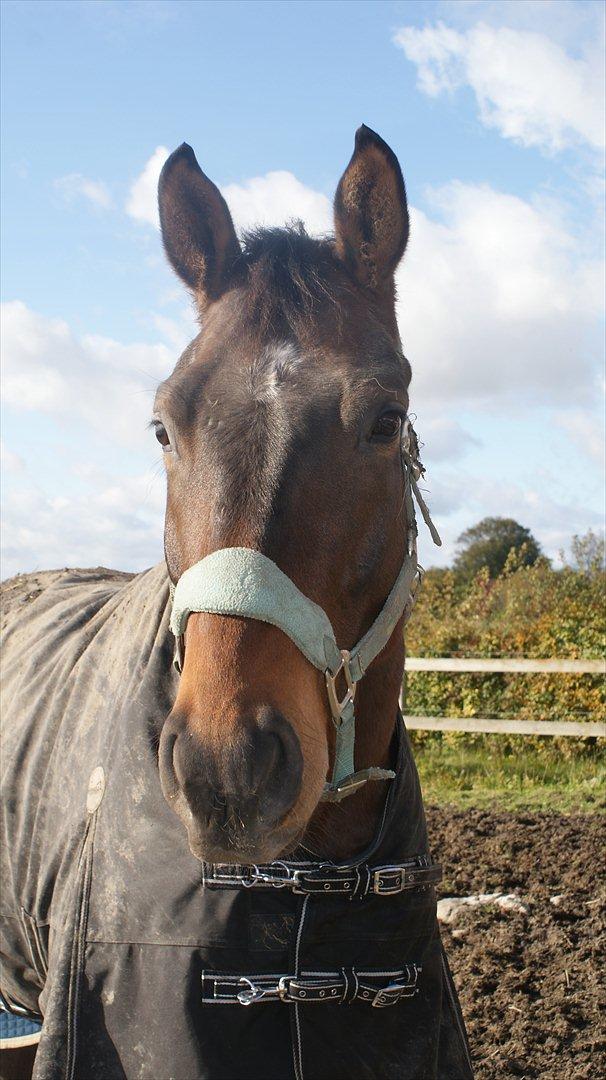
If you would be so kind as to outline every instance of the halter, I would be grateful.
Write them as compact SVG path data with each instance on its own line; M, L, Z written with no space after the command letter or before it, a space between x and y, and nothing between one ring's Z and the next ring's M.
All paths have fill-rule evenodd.
M329 705L336 732L335 758L331 782L326 784L322 798L327 801L340 801L370 780L394 779L393 770L373 767L356 772L354 764L355 728L354 702L357 685L372 662L384 649L401 617L407 622L412 611L423 573L417 559L417 531L413 494L435 544L441 546L441 541L417 485L425 470L419 459L418 439L408 417L403 428L401 447L407 531L406 553L401 569L382 609L369 630L350 651L339 649L331 623L324 610L303 594L289 577L271 560L258 551L240 547L219 549L192 566L183 573L174 589L170 628L176 639L175 666L181 672L184 655L184 636L188 618L192 611L256 619L278 627L293 641L309 662L325 675ZM344 679L345 693L339 698L338 679Z

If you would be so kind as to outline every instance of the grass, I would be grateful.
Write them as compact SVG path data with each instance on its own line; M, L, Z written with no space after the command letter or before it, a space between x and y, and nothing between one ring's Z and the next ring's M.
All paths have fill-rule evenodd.
M562 813L585 813L606 812L606 756L598 750L565 756L554 749L528 747L519 752L504 752L499 745L500 736L485 735L479 744L470 744L459 738L452 742L436 739L421 742L414 740L415 756L426 802L471 807L490 807L512 811L522 810L551 811Z

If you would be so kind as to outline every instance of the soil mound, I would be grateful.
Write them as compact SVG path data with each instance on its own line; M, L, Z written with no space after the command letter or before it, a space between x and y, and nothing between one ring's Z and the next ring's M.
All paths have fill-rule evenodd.
M606 1045L600 1013L600 976L605 967L606 920L604 858L606 847L606 818L598 815L516 814L430 806L428 816L432 851L445 867L440 896L457 897L491 893L518 894L527 912L493 905L463 906L457 916L442 932L467 1023L478 1080L496 1080L503 1077L549 1080L591 1080L606 1075Z

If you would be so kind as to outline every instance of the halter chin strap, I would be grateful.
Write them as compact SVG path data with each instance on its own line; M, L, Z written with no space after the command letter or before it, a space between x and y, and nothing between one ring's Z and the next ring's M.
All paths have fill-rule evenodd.
M393 771L375 767L355 772L354 760L355 728L354 700L357 684L372 662L387 644L399 620L410 617L423 572L417 561L417 532L413 496L437 546L442 544L418 488L418 481L425 471L418 458L418 441L412 425L406 419L402 439L402 459L407 530L407 548L402 568L382 609L369 630L350 651L339 649L331 623L324 610L303 594L289 577L271 560L258 551L240 547L219 549L185 571L174 589L170 628L176 638L175 665L181 671L184 652L184 636L188 618L192 611L257 619L276 626L290 638L310 663L325 674L329 704L336 731L335 758L331 782L326 784L323 799L338 802L370 780L394 779ZM345 684L342 698L337 689L338 680Z

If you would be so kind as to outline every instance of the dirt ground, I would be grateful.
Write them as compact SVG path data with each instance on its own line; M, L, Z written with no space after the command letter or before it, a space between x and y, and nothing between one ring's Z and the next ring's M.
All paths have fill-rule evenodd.
M548 1080L595 1080L606 1075L606 1044L603 1021L603 973L606 968L606 890L605 885L606 817L524 813L517 814L430 807L428 811L431 847L445 869L440 896L461 897L479 893L516 893L528 909L526 914L503 911L492 905L463 910L451 926L443 926L443 935L468 1028L478 1080L496 1080L505 1077Z

